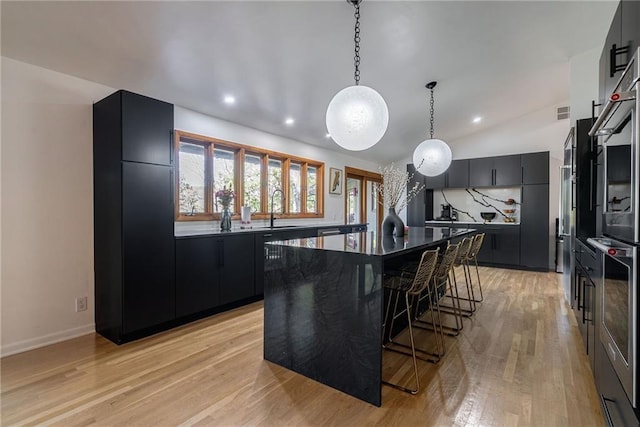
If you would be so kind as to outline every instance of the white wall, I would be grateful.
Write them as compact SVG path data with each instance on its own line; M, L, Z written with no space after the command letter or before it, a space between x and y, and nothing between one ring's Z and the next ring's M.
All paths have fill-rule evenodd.
M573 57L569 60L570 68L570 115L571 125L574 126L577 119L591 118L591 104L592 100L599 104L598 94L599 76L599 59L601 52L601 48L595 48L584 53Z
M112 93L115 89L3 57L1 67L2 102L1 191L1 278L0 355L4 356L94 331L93 194L92 159L92 104ZM196 133L284 152L325 162L327 174L330 166L344 169L345 165L375 171L379 168L376 164L240 126L178 107L175 118L176 128ZM325 221L343 223L343 196L325 195ZM75 313L75 297L88 296L88 311Z
M2 57L2 211L1 342L1 354L5 355L92 332L94 327L93 291L94 287L93 258L92 163L92 104L112 92L111 88ZM75 297L88 296L88 311L75 313Z

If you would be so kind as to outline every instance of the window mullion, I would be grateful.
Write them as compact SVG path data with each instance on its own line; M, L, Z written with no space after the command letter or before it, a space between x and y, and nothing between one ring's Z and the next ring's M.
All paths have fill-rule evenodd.
M291 201L290 196L291 198L289 182L290 166L290 158L285 158L282 162L282 190L285 196L283 206L283 212L288 215L290 211L289 207Z
M213 187L213 163L214 147L211 142L207 147L206 152L207 154L205 162L205 186L206 192L205 208L205 212L209 215L213 215L214 211L213 206Z
M301 188L301 203L300 214L306 214L307 212L307 162L301 163L301 178L300 182Z
M269 201L268 176L268 166L269 158L268 153L262 156L261 160L262 168L261 166L260 187L261 202L260 205L260 213L267 213L269 209Z
M235 166L236 172L234 178L234 184L236 196L234 200L234 213L240 213L240 206L246 206L244 199L244 176L245 148L240 148L236 156L235 162Z

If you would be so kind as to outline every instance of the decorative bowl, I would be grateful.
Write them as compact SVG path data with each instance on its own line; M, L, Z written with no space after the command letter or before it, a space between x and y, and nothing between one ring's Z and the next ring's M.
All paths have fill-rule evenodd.
M502 211L506 214L513 214L517 211L514 209L505 209Z
M492 221L496 216L496 212L480 212L480 216L481 216L483 220L488 221Z

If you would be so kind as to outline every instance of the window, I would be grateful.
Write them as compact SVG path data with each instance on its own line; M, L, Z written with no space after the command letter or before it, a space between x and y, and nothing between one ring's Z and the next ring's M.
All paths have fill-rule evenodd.
M261 212L261 207L262 194L261 189L261 178L262 160L260 155L246 154L244 162L244 174L243 179L244 187L244 206L249 206L252 212Z
M291 163L289 169L289 211L292 213L297 213L301 212L301 165L295 163Z
M267 212L271 212L271 208L275 212L283 212L283 192L281 193L274 194L275 190L278 189L282 190L282 161L274 159L269 159L268 166L268 193L272 206L268 206Z
M307 188L306 207L307 211L313 212L317 210L317 185L318 171L316 167L312 166L307 166Z
M224 188L232 188L236 195L230 209L238 217L241 206L250 206L254 219L267 219L272 209L284 218L323 217L323 189L324 163L207 137L176 130L177 163L176 184L176 220L210 220L219 218L221 207L215 198L215 193Z
M205 190L205 170L206 146L186 142L181 144L178 156L179 162L182 166L179 184L179 206L180 212L184 212L192 215L206 212L205 207L205 200L206 195Z
M234 184L235 160L235 153L232 151L217 148L214 149L213 162L213 190L214 194L219 191L225 189L234 189L238 188ZM214 200L214 212L220 212L221 208L217 200Z

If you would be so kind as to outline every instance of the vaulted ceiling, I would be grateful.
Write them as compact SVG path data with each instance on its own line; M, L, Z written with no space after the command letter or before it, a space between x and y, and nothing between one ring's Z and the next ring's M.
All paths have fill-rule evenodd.
M275 1L61 2L1 1L1 55L110 86L127 89L256 129L341 151L326 135L325 114L328 103L336 92L353 83L353 6L342 0L316 1ZM536 110L569 100L569 59L576 54L601 47L617 2L571 1L364 1L361 5L361 84L375 88L386 99L391 115L387 132L379 144L356 155L380 162L407 157L428 134L428 93L424 85L431 80L439 81L435 91L436 136L449 141ZM223 97L230 93L237 99L234 105L224 104ZM470 122L475 115L484 117L480 125ZM292 127L284 124L286 116L296 119Z

